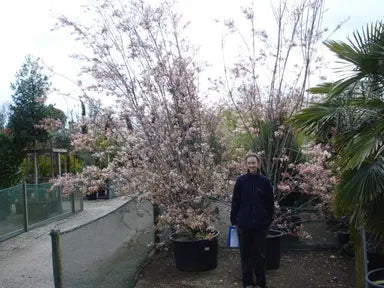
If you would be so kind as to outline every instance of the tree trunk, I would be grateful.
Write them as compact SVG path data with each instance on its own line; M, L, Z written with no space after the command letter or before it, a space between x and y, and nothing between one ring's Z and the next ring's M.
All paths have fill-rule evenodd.
M356 286L354 287L359 287L364 288L365 286L365 271L364 254L363 243L361 235L362 234L355 230L352 234L353 235L353 239L355 255L355 282Z

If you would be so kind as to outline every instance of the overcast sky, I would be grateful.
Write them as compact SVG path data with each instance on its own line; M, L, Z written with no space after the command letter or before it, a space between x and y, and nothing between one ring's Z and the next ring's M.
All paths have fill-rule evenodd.
M0 34L2 44L0 48L0 104L11 101L11 91L8 85L15 80L15 74L20 68L27 54L42 58L46 64L53 68L54 72L75 80L78 69L76 62L67 56L81 47L78 43L74 42L65 30L51 31L57 15L63 14L72 17L82 17L80 6L86 4L88 0L13 0L0 2ZM240 13L241 6L245 6L251 1L241 0L179 0L179 10L191 23L191 41L200 46L201 52L205 59L217 65L217 51L221 51L221 28L212 20L217 19L236 18ZM324 0L327 11L324 17L324 23L331 31L342 21L350 17L349 21L343 25L341 29L332 35L332 39L343 40L354 31L371 22L383 19L384 1L380 0ZM74 85L63 77L52 75L53 86L72 92L72 98L52 93L48 98L48 103L56 103L57 107L67 113L79 103L75 100L80 93ZM256 19L268 26L272 20L268 15L270 11L270 0L257 0L253 2L256 9Z

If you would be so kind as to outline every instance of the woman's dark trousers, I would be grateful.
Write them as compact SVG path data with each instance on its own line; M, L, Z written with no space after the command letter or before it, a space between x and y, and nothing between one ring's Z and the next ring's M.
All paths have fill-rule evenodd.
M240 251L241 258L242 278L243 286L245 287L248 285L255 285L253 274L254 273L256 277L256 285L263 287L267 286L266 285L266 231L258 231L251 229L245 229L238 226L238 231Z

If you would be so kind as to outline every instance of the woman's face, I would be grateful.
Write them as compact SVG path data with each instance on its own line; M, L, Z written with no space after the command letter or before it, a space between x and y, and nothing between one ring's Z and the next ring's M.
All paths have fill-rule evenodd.
M246 163L247 169L248 169L250 173L255 173L259 167L259 163L257 158L252 156L246 159Z

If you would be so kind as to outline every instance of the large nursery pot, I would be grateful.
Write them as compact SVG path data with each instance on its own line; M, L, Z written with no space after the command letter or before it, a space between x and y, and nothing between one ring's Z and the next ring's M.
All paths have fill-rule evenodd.
M368 285L369 288L384 288L384 268L380 268L380 269L373 270L369 272L366 276L366 281Z
M267 234L266 249L266 268L269 269L278 269L280 265L281 253L281 237L282 237L284 233L282 231L270 229Z
M219 233L217 230L212 239L208 240L207 239L201 240L188 240L184 238L178 237L177 233L170 235L170 239L173 243L173 251L175 259L177 269L182 270L180 271L195 272L204 271L213 269L217 267L218 257L218 237Z

